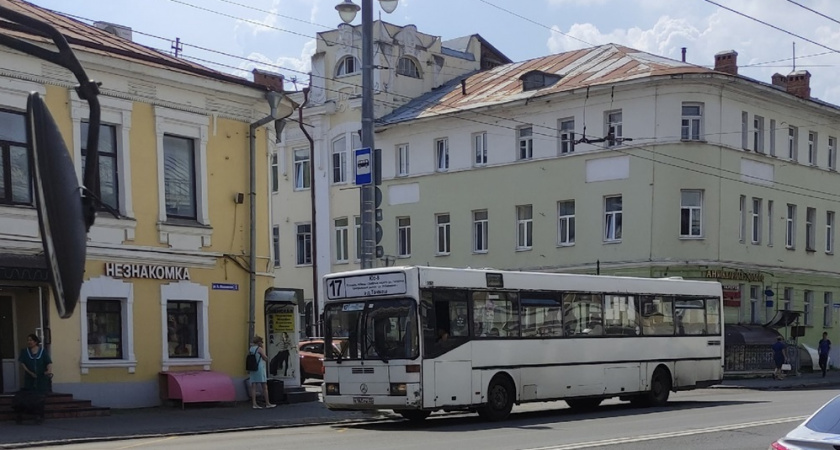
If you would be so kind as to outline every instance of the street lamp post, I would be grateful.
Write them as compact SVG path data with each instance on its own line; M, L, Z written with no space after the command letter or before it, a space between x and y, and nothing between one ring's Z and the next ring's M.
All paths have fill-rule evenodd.
M348 24L354 20L357 12L361 9L362 17L362 148L371 148L371 173L375 175L380 170L378 166L379 161L373 156L375 152L373 127L374 119L373 96L373 7L372 0L361 0L361 8L351 0L344 0L335 7L343 21ZM375 241L375 187L373 183L360 186L360 209L362 242L361 249L361 268L365 269L373 267ZM387 14L394 11L398 4L398 0L379 0L382 8Z

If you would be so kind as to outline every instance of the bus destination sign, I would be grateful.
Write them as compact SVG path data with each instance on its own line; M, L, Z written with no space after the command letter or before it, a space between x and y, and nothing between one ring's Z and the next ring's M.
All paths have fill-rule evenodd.
M405 294L407 292L406 281L406 276L404 272L398 272L394 273L384 273L356 276L339 277L328 280L327 285L327 294L329 299L336 299Z

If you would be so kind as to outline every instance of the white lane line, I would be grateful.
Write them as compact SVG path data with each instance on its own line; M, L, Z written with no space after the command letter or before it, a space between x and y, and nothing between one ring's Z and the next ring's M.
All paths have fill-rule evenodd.
M801 421L810 416L796 416L791 417L752 422L725 425L713 427L663 433L632 437L611 439L553 446L525 449L526 450L569 450L623 444L680 437L702 434L736 430L740 429L793 422Z

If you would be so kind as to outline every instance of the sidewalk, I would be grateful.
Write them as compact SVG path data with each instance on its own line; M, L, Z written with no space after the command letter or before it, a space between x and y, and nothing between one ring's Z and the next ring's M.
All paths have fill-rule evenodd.
M173 407L163 407L132 410L112 410L112 416L69 419L48 420L41 425L34 425L30 421L18 426L12 421L0 423L0 449L24 448L50 444L78 443L137 437L196 434L236 430L303 426L321 424L351 423L399 418L390 411L375 412L329 411L319 402L280 404L277 408L255 410L250 407L250 402L240 402L232 406L211 405L207 406L189 405L184 409ZM727 379L713 389L753 389L757 390L831 388L840 388L840 372L835 371L823 379L820 374L810 373L788 377L783 380L773 380L772 377Z

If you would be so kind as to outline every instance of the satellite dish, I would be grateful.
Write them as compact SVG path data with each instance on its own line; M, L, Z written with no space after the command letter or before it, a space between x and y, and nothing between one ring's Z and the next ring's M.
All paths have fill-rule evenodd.
M38 93L30 93L27 104L27 134L29 145L29 155L42 241L57 311L61 318L68 318L72 315L79 298L85 267L87 233L79 184L70 155L55 121Z

